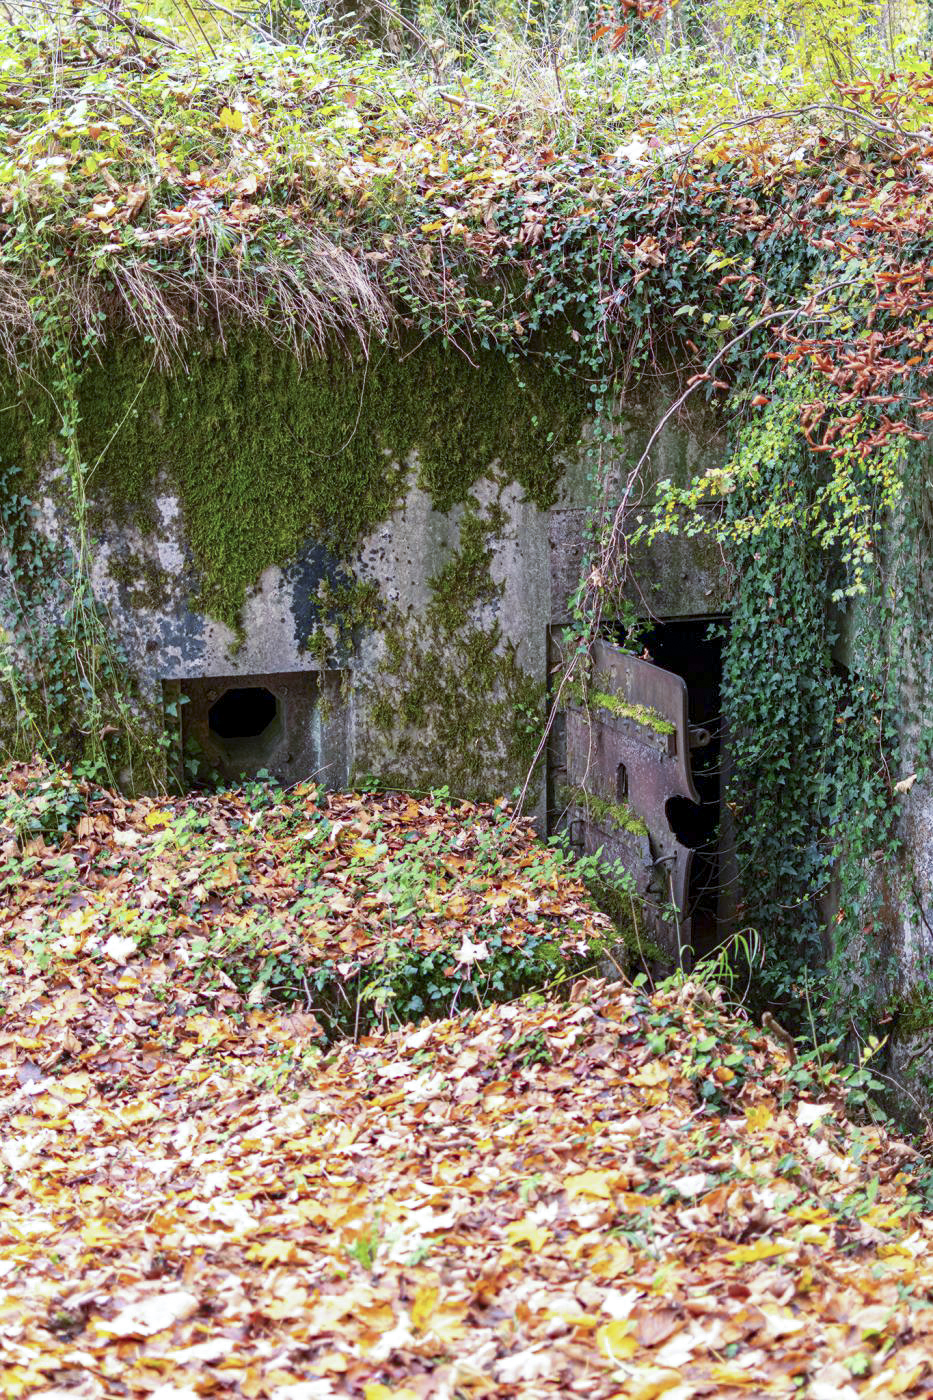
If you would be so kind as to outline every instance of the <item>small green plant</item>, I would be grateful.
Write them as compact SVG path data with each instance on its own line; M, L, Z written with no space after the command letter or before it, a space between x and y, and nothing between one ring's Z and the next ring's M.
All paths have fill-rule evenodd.
M345 1247L345 1252L348 1258L355 1260L364 1270L371 1271L375 1263L382 1239L378 1214L376 1219L366 1228L351 1243Z
M548 1065L554 1062L546 1031L538 1030L526 1033L515 1040L506 1043L499 1052L498 1058L506 1063L526 1068L536 1065Z
M12 768L0 785L0 831L5 829L20 846L40 836L55 843L72 830L87 806L89 788L87 783L78 781L67 769L55 767Z
M708 1108L721 1111L741 1089L752 1061L748 1048L740 1043L723 1042L720 1027L717 1023L707 1033L692 1037L686 1047L685 1077L696 1083L700 1099Z

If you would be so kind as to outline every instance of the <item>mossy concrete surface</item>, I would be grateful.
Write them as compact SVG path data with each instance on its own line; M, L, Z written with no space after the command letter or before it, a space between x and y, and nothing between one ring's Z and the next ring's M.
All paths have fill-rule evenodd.
M441 512L465 500L473 483L494 463L543 510L556 498L560 469L556 458L577 439L585 401L576 383L527 366L520 377L504 355L487 351L473 363L438 343L398 350L374 347L369 358L349 356L344 348L302 365L290 354L254 337L191 352L183 372L171 377L155 371L143 345L121 346L85 373L81 394L80 447L94 475L97 523L136 527L147 533L158 527L155 484L163 479L180 504L198 609L236 630L244 602L267 568L294 560L310 539L337 556L346 556L404 498L410 463L416 459L418 481Z
M341 349L305 364L258 337L193 350L178 374L162 374L139 342L117 346L85 371L80 386L79 448L87 473L94 586L143 701L159 709L166 682L184 691L184 680L322 670L339 676L350 736L350 772L417 787L448 786L456 796L496 796L513 791L525 777L543 714L549 594L546 511L556 498L564 460L578 438L587 396L576 382L490 352L469 360L438 344L374 348L369 358ZM73 529L68 498L55 489L55 444L47 414L14 393L0 433L20 490L29 491L36 528L66 542Z
M139 341L114 346L84 371L79 390L79 450L86 469L94 586L142 704L158 714L164 688L210 677L325 671L338 681L347 716L349 774L425 789L446 785L457 796L498 796L522 785L538 743L546 703L548 630L563 586L548 521L558 502L578 501L586 488L586 386L539 368L533 352L519 365L497 352L480 352L472 361L437 343L374 347L368 357L341 347L306 364L254 334L192 349L176 374L162 373ZM0 448L20 491L38 503L35 527L60 542L69 539L71 503L56 480L54 426L44 395L14 395L7 384L0 417ZM664 447L687 467L703 446L681 434Z

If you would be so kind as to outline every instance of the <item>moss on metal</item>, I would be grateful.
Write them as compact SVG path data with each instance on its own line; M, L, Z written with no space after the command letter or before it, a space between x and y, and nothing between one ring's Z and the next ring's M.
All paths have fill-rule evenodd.
M598 690L573 678L567 687L568 696L577 704L583 707L592 707L603 710L616 718L630 720L649 729L660 735L672 735L675 731L675 726L653 707L627 702L619 696L608 691Z
M654 708L644 705L628 703L617 696L606 692L592 691L588 697L588 703L620 719L628 719L661 735L672 735L675 731L675 726L667 720Z
M576 806L584 809L597 823L604 824L637 836L648 836L648 830L644 821L635 814L627 804L611 801L588 792L581 787L568 787L561 789L558 795L562 803L568 806Z

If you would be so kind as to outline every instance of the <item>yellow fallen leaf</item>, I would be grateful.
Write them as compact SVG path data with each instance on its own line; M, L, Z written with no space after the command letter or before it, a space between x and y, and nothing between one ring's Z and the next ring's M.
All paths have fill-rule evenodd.
M160 1117L160 1110L151 1102L147 1100L135 1100L117 1109L116 1113L121 1122L128 1126L133 1126L139 1123L147 1122Z
M761 1379L737 1366L719 1365L713 1365L710 1369L710 1378L720 1384L741 1387L752 1387L760 1391L761 1385Z
M145 819L145 824L148 828L152 829L156 827L168 825L171 821L173 815L170 811L162 809L155 809L148 813Z
M875 1205L861 1217L864 1223L881 1230L899 1228L902 1223L900 1217L892 1212L889 1206L881 1205Z
M233 131L239 131L243 129L244 125L244 119L242 113L225 106L222 110L219 117L218 122L220 126Z
M439 1294L439 1288L425 1285L417 1289L411 1312L412 1324L419 1331L424 1330L435 1310Z
M601 1353L610 1361L629 1360L637 1349L637 1340L634 1334L634 1323L629 1318L619 1318L611 1321L599 1327L596 1332L596 1342Z
M84 1225L81 1231L81 1238L84 1243L92 1247L108 1247L119 1242L121 1237L115 1233L103 1222L96 1220L91 1220Z
M728 1261L736 1264L751 1263L782 1255L791 1251L795 1247L790 1243L776 1243L765 1239L761 1239L754 1244L739 1246L729 1251L725 1256Z
M440 1305L433 1314L430 1323L430 1333L449 1346L461 1341L465 1333L465 1319L468 1306L464 1301Z
M82 1070L65 1075L51 1086L49 1091L53 1097L63 1102L73 1105L83 1102L92 1088L92 1081L90 1075Z
M868 1385L866 1393L870 1395L883 1396L901 1395L912 1389L922 1374L926 1366L924 1361L908 1369L887 1369L877 1375Z
M746 1110L746 1121L748 1128L751 1132L761 1131L769 1126L773 1120L773 1113L768 1105L757 1105Z
M805 1205L791 1208L788 1212L789 1218L807 1223L825 1224L832 1218L827 1210L823 1207Z
M617 1240L609 1240L606 1244L587 1260L588 1271L595 1277L602 1279L613 1279L623 1272L628 1272L632 1265L632 1251L625 1242Z
M564 1178L564 1187L570 1200L580 1195L610 1200L612 1194L612 1189L618 1181L618 1173L605 1171L590 1170Z
M668 1081L670 1077L668 1069L659 1061L655 1060L649 1063L642 1069L627 1078L627 1082L637 1086L650 1087L655 1087Z
M295 1250L295 1244L288 1240L274 1238L265 1240L251 1246L247 1253L247 1258L260 1260L264 1264L271 1265L289 1262L294 1258Z
M550 1231L529 1221L511 1222L506 1228L505 1234L510 1244L516 1245L522 1243L527 1243L532 1253L538 1253L550 1237Z
M635 1192L623 1191L615 1199L614 1204L619 1212L634 1214L661 1204L662 1196L658 1194L648 1195Z
M623 1393L627 1400L655 1400L659 1397L683 1384L682 1374L677 1370L653 1368L648 1371L635 1377L631 1380Z

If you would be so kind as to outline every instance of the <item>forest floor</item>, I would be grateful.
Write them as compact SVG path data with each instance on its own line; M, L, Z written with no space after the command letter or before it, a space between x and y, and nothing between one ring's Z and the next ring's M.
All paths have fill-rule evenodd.
M794 1056L705 984L673 980L656 989L594 976L609 933L563 855L509 824L504 809L398 796L246 792L154 803L89 794L63 778L20 768L0 786L0 945L3 1198L0 1202L0 1394L36 1397L273 1397L278 1400L567 1395L631 1397L803 1395L816 1399L933 1394L933 1219L923 1214L922 1160L885 1129L846 1116L847 1085L813 1053Z

